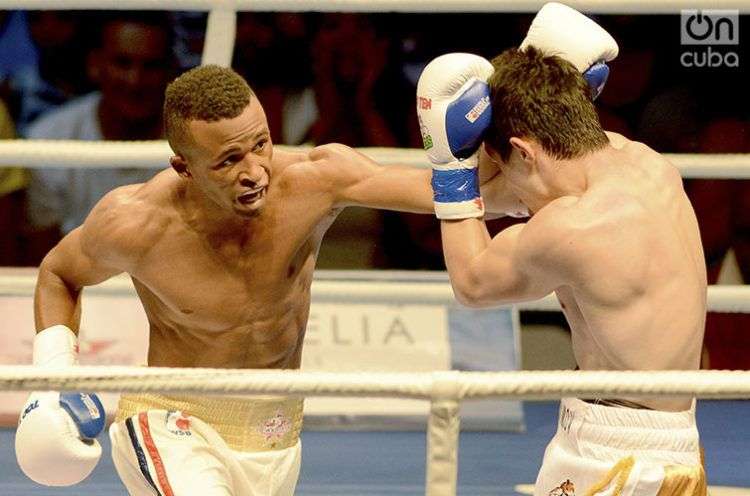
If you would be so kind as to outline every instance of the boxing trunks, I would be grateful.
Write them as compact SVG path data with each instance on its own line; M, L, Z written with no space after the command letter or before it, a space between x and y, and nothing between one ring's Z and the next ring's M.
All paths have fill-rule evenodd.
M609 400L587 402L576 399L562 399L557 432L547 448L535 487L534 496L706 496L706 480L701 458L698 433L695 421L695 408L680 412L669 412L619 406L604 406Z
M220 496L240 495L247 496L293 496L300 469L301 447L299 436L302 425L303 399L272 397L234 398L202 396L167 396L151 394L121 396L115 423L109 429L114 464L130 495L142 496Z

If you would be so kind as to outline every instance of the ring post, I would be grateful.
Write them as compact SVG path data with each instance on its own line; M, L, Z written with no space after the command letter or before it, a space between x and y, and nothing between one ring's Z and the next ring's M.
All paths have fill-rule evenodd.
M459 407L460 403L460 375L456 372L435 372L433 378L430 412L428 423L427 439L426 496L455 496L457 484L458 452L458 443L460 427Z
M232 59L236 32L236 10L225 6L224 3L220 3L209 12L202 56L202 65L215 64L224 67L230 67Z

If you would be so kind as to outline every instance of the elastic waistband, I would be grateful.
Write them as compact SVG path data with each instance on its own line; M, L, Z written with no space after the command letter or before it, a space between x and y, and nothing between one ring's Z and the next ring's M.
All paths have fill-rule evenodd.
M692 409L676 412L629 408L620 406L608 406L588 403L578 399L566 398L561 401L559 430L575 437L578 441L620 449L659 450L677 452L699 452L699 438L696 425L694 403Z
M582 401L590 404L614 407L621 407L635 409L653 410L653 408L648 407L639 403L627 400L619 399L595 398L590 399L582 399Z
M154 394L127 395L123 394L120 399L115 421L122 421L141 412L153 410L178 411L201 420L213 428L233 450L247 452L277 450L285 449L293 446L297 443L302 427L304 398L288 397L264 397L242 398L215 396L169 396Z

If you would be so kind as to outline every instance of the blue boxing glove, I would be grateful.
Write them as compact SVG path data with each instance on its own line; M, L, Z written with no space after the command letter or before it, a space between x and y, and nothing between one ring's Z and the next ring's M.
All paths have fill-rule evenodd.
M417 87L417 110L424 147L433 166L432 182L436 217L443 219L459 219L484 216L484 205L479 192L478 171L478 150L485 132L491 123L491 112L490 95L487 79L494 71L492 64L482 57L465 53L452 53L438 57L428 64L421 75Z
M570 62L581 72L591 88L592 99L596 99L603 89L609 74L609 69L605 62L613 60L618 54L618 45L611 35L592 20L574 9L562 4L552 2L544 5L534 19L525 38L520 46L521 51L532 45L544 54L557 56Z
M101 455L101 447L95 438L105 427L105 411L97 395L82 393L63 393L47 391L31 393L21 413L15 441L16 455L20 467L27 476L36 482L50 486L67 486L75 484L86 478L95 467ZM58 325L46 329L37 334L34 340L34 365L50 368L62 368L75 365L77 361L77 339L74 333L65 326Z

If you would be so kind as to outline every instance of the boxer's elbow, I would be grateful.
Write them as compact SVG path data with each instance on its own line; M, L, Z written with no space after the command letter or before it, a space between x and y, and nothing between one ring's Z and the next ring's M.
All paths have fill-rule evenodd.
M496 305L497 301L492 292L483 281L479 278L470 274L464 274L458 277L451 276L451 283L455 299L461 304L467 307L474 308L483 308Z

